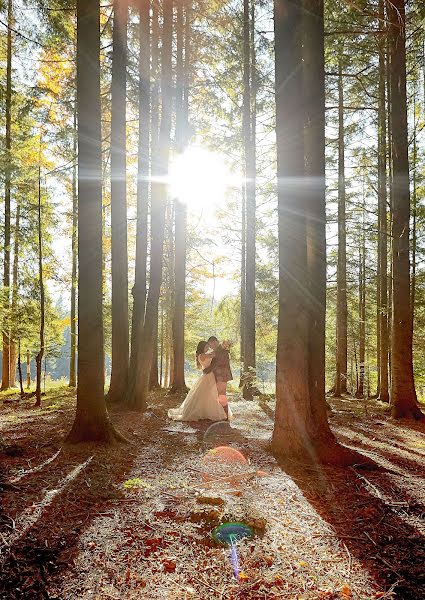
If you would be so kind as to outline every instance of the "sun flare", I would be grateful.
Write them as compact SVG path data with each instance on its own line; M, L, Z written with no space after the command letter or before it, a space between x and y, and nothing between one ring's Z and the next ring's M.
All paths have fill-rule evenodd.
M200 147L189 147L184 153L176 157L170 166L169 178L170 184L170 192L173 197L178 199L192 209L202 209L224 204L229 188L241 185L241 179L234 175L227 165L223 156Z

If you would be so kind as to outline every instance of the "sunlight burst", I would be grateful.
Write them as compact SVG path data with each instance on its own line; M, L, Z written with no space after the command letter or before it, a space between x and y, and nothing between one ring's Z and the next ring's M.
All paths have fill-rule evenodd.
M170 190L172 197L177 198L191 208L196 209L202 209L219 205L224 203L229 187L241 186L241 180L230 171L223 157L218 154L199 147L189 147L184 153L176 157L170 166L169 178L170 182Z

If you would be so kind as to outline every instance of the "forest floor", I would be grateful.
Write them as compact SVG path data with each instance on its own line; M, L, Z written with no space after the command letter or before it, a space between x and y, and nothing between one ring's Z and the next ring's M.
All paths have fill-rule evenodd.
M62 443L74 417L75 397L68 389L56 389L43 398L43 409L34 410L29 402L0 403L0 599L8 599L168 599L367 599L376 598L423 599L425 595L425 479L425 429L417 424L392 422L379 402L348 399L330 400L332 408L328 417L339 441L370 457L382 468L372 471L280 465L269 452L268 445L272 429L274 405L271 401L248 402L232 398L233 423L172 423L166 419L167 409L178 404L180 399L159 393L152 396L147 414L112 412L113 422L133 443L109 448L90 446L69 447ZM235 521L247 523L256 535L237 544L242 578L234 578L229 549L216 543L210 534L218 524ZM249 463L218 464L211 460L211 448L224 445L239 449Z

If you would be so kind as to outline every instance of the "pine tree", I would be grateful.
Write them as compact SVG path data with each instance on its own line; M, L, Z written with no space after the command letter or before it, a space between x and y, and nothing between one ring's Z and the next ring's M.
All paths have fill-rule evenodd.
M390 64L391 68L391 91L390 98L392 153L392 208L393 218L392 231L393 309L391 367L391 410L394 418L413 418L422 421L425 417L418 407L414 382L412 340L413 336L410 301L410 266L409 262L410 200L406 82L406 35L405 0L395 0L388 7Z
M8 0L7 16L8 22L7 40L6 73L6 94L5 101L6 123L5 146L6 155L5 166L5 182L4 186L5 192L4 217L4 252L3 275L3 288L4 297L3 304L6 314L3 324L2 371L2 379L1 390L9 389L10 383L10 352L9 319L8 313L10 301L10 293L11 227L11 150L12 102L12 53L13 5L12 0Z
M127 31L128 9L127 0L114 0L113 46L111 94L111 217L112 269L112 361L111 380L108 398L111 402L123 402L127 388L129 361L129 326L128 281L127 229L126 166L126 80L127 58Z
M124 439L116 431L109 420L104 397L104 363L102 297L102 163L100 89L100 15L99 2L95 0L77 0L77 99L78 121L78 254L79 263L78 312L78 375L77 408L75 420L67 439L71 443L87 441L107 442Z
M169 155L170 149L171 115L172 101L171 103L172 66L171 62L172 46L173 0L164 0L163 7L163 29L161 55L161 115L158 146L158 155L153 157L153 178L151 212L151 252L149 290L147 295L145 319L141 339L141 349L135 374L131 374L127 396L127 405L131 408L137 410L145 410L146 406L153 349L152 342L155 338L156 327L158 320L158 309L161 283L162 279L164 234L165 230L165 213L167 201L167 187L166 180L168 172Z

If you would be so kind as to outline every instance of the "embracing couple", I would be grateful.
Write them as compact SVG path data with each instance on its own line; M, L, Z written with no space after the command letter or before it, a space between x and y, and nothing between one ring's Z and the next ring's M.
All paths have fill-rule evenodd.
M196 364L198 369L202 371L202 375L193 387L180 407L167 411L170 419L181 421L196 421L206 419L213 421L229 420L232 416L227 400L227 382L233 379L230 364L230 342L223 342L221 345L215 336L211 336L208 341L199 341L196 352Z

